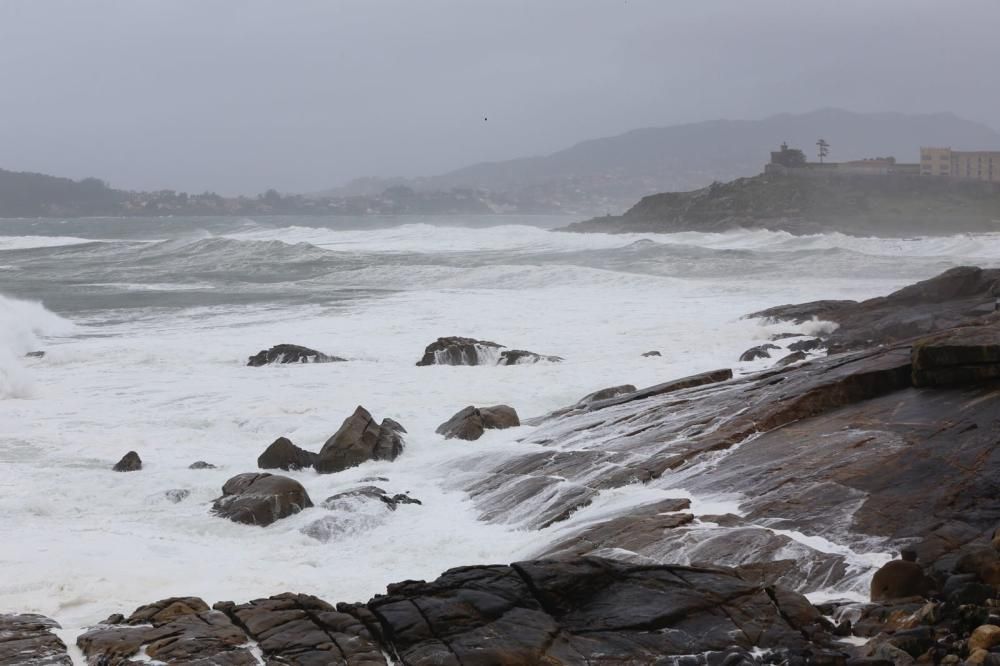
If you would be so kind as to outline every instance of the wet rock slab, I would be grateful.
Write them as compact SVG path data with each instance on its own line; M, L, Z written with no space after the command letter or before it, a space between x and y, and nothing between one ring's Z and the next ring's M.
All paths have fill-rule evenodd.
M677 566L639 566L592 558L523 562L507 566L483 566L452 569L433 582L407 582L389 586L388 595L371 600L368 607L380 620L403 664L560 664L615 663L643 664L666 663L663 657L766 648L795 652L808 648L818 652L829 639L819 624L819 613L799 594L748 583L732 572Z

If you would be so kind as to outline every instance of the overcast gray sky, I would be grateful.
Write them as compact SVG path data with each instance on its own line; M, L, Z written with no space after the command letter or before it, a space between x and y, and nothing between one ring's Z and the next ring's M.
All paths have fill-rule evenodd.
M272 186L284 191L315 191L364 175L429 175L476 162L547 153L583 140L643 127L717 118L747 118L833 106L862 111L948 111L999 127L1000 0L0 0L0 168L38 171L74 177L99 176L122 188L255 193Z

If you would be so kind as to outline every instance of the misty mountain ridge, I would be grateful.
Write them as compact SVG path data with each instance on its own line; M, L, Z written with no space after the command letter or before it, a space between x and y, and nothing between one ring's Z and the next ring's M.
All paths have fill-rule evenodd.
M324 196L373 195L391 187L406 186L418 191L445 191L457 188L500 193L545 212L596 213L623 211L646 195L667 191L685 191L760 173L771 151L784 141L811 156L820 137L831 143L830 161L840 161L892 155L900 162L918 162L920 146L948 146L962 150L1000 149L1000 133L984 124L966 120L952 113L914 114L891 112L863 113L827 108L801 114L782 113L759 120L716 120L629 131L616 136L588 140L549 155L475 164L436 176L413 178L358 178L344 186L320 193Z

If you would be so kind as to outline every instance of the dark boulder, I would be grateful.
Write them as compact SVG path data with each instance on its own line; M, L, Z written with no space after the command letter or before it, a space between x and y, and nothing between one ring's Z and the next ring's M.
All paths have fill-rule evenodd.
M356 466L370 460L395 460L403 450L404 444L402 435L406 431L398 422L388 418L377 424L369 412L359 405L353 414L345 420L338 431L328 439L315 459L314 468L321 473L332 473Z
M127 472L138 471L142 469L142 462L138 454L134 451L130 451L124 455L120 461L113 466L113 471L120 472Z
M291 478L264 473L244 473L229 479L223 487L223 495L214 502L212 511L217 515L241 523L265 526L314 505L302 485Z
M305 450L295 445L288 439L284 437L279 437L258 457L257 464L260 469L268 469L297 470L313 466L316 454Z
M42 615L30 614L0 614L0 666L72 666L73 662L68 653L66 645L53 631L61 628L57 622Z
M662 355L660 351L655 350L651 350L646 352L641 355L644 357L661 357Z
M195 470L208 469L216 469L216 466L212 464L205 461L196 461L189 466L189 469Z
M744 362L748 362L771 357L770 351L780 349L779 346L768 343L753 347L744 352L739 358L739 361Z
M248 359L247 365L251 367L258 367L273 364L343 362L347 359L329 355L303 346L289 344L279 344L268 349L262 350Z
M804 352L798 351L787 355L778 360L774 365L774 367L784 367L806 360L808 357Z
M495 365L503 346L493 342L453 336L440 338L426 347L423 357L417 362L417 366L442 365Z
M436 429L437 433L442 435L447 439L455 438L470 441L479 439L486 429L502 429L519 426L520 422L516 410L503 404L491 407L477 408L473 406L469 406L461 410Z
M934 590L934 582L926 576L922 567L918 563L899 560L893 560L882 566L874 575L871 582L871 601L876 602L881 602L912 597L924 597Z

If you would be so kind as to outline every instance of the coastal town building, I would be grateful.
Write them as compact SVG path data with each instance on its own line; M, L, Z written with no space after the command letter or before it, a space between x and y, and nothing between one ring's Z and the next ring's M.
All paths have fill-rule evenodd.
M921 147L920 174L925 175L979 180L996 183L1000 183L1000 151L956 151L946 147Z
M771 151L771 160L765 167L765 173L792 173L800 175L823 174L831 173L865 175L914 174L920 173L920 165L915 163L898 163L894 157L878 157L842 162L808 162L803 151L790 147L784 142L778 151Z

